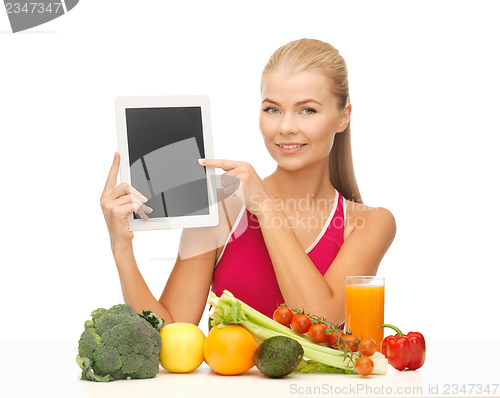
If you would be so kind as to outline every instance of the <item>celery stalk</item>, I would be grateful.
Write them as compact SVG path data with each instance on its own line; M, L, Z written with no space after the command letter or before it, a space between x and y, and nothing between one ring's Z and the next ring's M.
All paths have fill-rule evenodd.
M359 357L359 353L353 353L351 358L343 351L333 349L329 347L317 344L304 336L295 332L289 328L274 321L237 298L226 289L219 298L211 291L208 302L212 307L209 314L213 326L217 325L238 324L244 327L248 330L256 337L263 340L273 336L284 335L294 339L300 343L304 350L304 357L320 362L324 364L351 371L354 371L354 362ZM373 374L387 374L388 362L384 356L375 354L371 357L374 363L374 369Z

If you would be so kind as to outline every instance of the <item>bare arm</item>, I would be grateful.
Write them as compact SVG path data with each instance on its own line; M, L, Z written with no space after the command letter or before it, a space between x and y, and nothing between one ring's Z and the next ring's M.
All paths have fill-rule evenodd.
M158 301L152 294L143 277L138 267L133 253L132 244L121 247L112 251L113 253L120 280L124 301L131 306L138 312L149 309L161 318L165 319L166 323L172 323L174 320L169 311L162 305Z
M216 253L215 244L207 239L206 233L202 227L195 229L185 229L182 234L179 254L175 265L170 275L163 292L159 300L160 304L167 308L175 322L184 322L198 324L205 309L212 280L214 267L216 259ZM196 252L191 252L190 247L196 247ZM199 246L205 246L202 251Z
M387 209L377 208L366 214L365 227L354 230L345 241L331 265L323 277L317 269L300 245L288 220L285 213L273 211L261 213L258 217L265 242L272 261L279 286L286 303L292 307L300 309L304 308L308 312L323 316L332 322L339 323L344 320L344 277L350 275L375 275L382 259L394 239L396 228L394 217ZM272 228L271 217L277 217L281 219L279 223L275 221L275 225L284 225L288 227Z

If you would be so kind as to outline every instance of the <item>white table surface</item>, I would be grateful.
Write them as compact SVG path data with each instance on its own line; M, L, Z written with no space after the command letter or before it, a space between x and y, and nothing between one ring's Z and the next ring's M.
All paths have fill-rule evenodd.
M99 383L80 380L81 372L75 361L77 353L77 342L1 341L0 346L0 397L86 397L90 398L163 397L235 397L239 398L250 397L339 397L346 396L407 397L500 396L500 342L483 343L461 342L427 342L427 361L419 371L397 371L390 367L387 375L364 377L353 375L292 374L282 379L271 379L261 375L256 366L241 376L224 376L216 374L204 363L196 371L186 374L172 374L160 367L160 373L153 379L116 381L108 383ZM474 348L475 343L481 348Z

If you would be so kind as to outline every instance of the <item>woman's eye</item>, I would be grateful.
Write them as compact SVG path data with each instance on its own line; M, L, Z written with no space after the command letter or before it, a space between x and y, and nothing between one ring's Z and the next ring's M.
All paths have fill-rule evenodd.
M279 112L276 108L270 107L264 109L264 112L267 112L273 114L277 114Z
M314 109L310 108L305 108L301 111L305 114L313 114L317 112Z

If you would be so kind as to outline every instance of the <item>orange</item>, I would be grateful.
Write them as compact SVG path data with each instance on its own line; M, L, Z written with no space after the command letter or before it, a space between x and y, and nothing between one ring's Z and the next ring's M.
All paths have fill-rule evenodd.
M204 342L203 351L205 360L212 370L223 375L235 375L243 373L247 371L254 366L254 355L258 345L257 341L251 333L243 327L238 325L229 325L222 328L216 326L212 328Z

